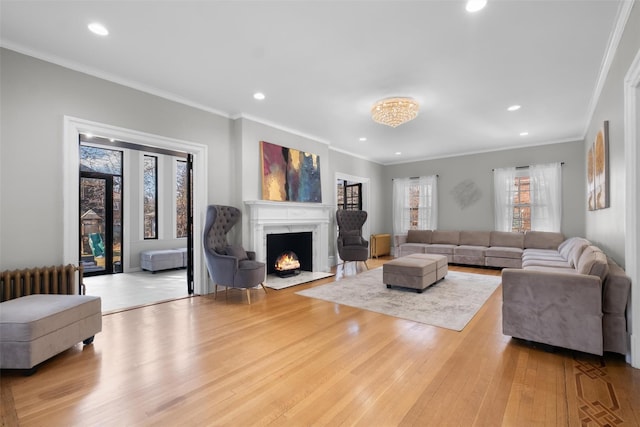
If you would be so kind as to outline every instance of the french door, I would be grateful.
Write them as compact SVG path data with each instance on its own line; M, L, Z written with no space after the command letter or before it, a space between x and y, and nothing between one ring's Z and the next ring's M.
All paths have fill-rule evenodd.
M85 276L104 274L122 273L122 177L98 172L91 172L81 171L80 179L80 256L84 269Z

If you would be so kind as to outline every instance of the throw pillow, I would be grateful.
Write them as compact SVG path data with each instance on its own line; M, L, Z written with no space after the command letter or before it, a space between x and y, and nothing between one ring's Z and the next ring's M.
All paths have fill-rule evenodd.
M362 240L360 236L356 236L348 235L346 237L345 235L343 240L345 245L349 246L350 245L360 245L362 244Z
M227 255L232 256L236 258L240 261L249 259L248 258L248 256L246 252L241 246L236 245L232 246L227 246L225 251Z

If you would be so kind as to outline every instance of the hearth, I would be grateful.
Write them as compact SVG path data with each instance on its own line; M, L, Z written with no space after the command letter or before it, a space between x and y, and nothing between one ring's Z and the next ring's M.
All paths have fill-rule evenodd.
M298 257L295 252L291 251L285 251L277 257L276 261L274 266L276 274L280 277L288 277L300 274L300 263Z

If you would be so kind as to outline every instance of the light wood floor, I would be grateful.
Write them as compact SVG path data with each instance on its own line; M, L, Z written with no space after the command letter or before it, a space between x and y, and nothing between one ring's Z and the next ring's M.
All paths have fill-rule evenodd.
M296 426L349 425L376 426L554 426L640 426L640 371L626 365L622 356L608 354L603 358L562 350L552 352L501 334L501 291L500 287L461 333L296 295L295 291L342 278L342 269L336 277L279 291L252 290L252 305L247 305L245 292L229 291L229 298L194 297L103 316L103 332L97 335L94 344L86 347L78 345L41 365L36 374L28 378L17 372L3 371L1 375L2 424L9 426L91 426L160 425ZM498 275L500 271L452 267L451 269ZM370 267L380 266L385 260L370 260ZM346 274L356 274L353 265L349 263Z

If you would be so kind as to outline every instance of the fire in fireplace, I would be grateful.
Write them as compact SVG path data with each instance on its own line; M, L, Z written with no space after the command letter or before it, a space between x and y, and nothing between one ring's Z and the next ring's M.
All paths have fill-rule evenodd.
M275 267L277 258L282 254L288 252L294 252L300 264L299 271L313 271L313 257L312 232L294 232L292 233L271 233L266 235L266 252L267 274L278 274Z
M274 267L277 275L281 277L286 277L296 275L300 273L300 263L298 258L294 251L285 251L277 257Z

